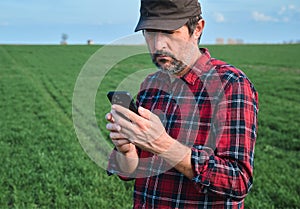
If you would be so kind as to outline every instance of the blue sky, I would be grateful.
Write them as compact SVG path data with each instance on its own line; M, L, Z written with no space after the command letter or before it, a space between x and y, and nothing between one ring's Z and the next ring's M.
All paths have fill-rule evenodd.
M67 43L74 44L85 44L89 38L98 44L107 44L126 36L134 34L134 29L139 17L139 12L140 0L116 0L112 1L96 0L87 0L83 1L75 0L0 0L0 44L59 44L63 33L68 35ZM214 44L217 38L224 38L225 42L229 39L240 39L247 43L280 43L300 40L300 0L249 0L245 1L239 0L200 0L206 25L202 40L204 44Z

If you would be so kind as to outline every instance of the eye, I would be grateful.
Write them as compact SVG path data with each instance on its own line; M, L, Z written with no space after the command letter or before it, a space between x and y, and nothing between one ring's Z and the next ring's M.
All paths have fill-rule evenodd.
M165 31L161 31L161 33L168 34L174 34L175 31L171 31L163 30Z

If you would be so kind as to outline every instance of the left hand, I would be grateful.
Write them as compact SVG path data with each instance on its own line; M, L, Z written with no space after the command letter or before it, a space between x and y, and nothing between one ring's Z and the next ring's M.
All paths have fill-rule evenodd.
M166 132L164 127L158 116L152 113L148 110L142 107L138 109L140 116L131 111L130 110L119 105L112 105L112 114L115 120L115 122L119 127L119 133L123 134L130 142L142 149L150 152L156 154L160 154L164 152L170 148L174 141ZM129 120L124 119L119 113L120 113L128 118Z

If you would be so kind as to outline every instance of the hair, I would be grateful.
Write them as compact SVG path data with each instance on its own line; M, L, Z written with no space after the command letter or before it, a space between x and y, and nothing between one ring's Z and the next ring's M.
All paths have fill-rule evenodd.
M202 18L201 14L200 16L195 16L190 18L186 24L186 27L187 25L189 31L189 35L192 36L196 27L198 23L198 21L202 19ZM202 34L199 36L198 43L199 45L200 41Z

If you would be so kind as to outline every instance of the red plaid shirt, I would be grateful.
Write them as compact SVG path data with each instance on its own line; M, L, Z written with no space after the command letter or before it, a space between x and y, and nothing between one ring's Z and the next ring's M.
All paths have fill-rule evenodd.
M192 181L168 165L162 158L139 149L140 164L136 172L130 179L135 179L134 198L134 208L244 208L244 199L252 185L254 149L256 138L257 129L258 95L250 81L243 72L224 62L211 58L207 49L201 49L202 55L192 69L183 77L172 80L167 74L160 71L147 77L142 84L137 98L138 104L150 110L159 116L168 134L182 143L191 148L192 152L191 160L195 175ZM114 162L116 152L112 153L108 173L117 173L123 180L128 180L118 168Z

